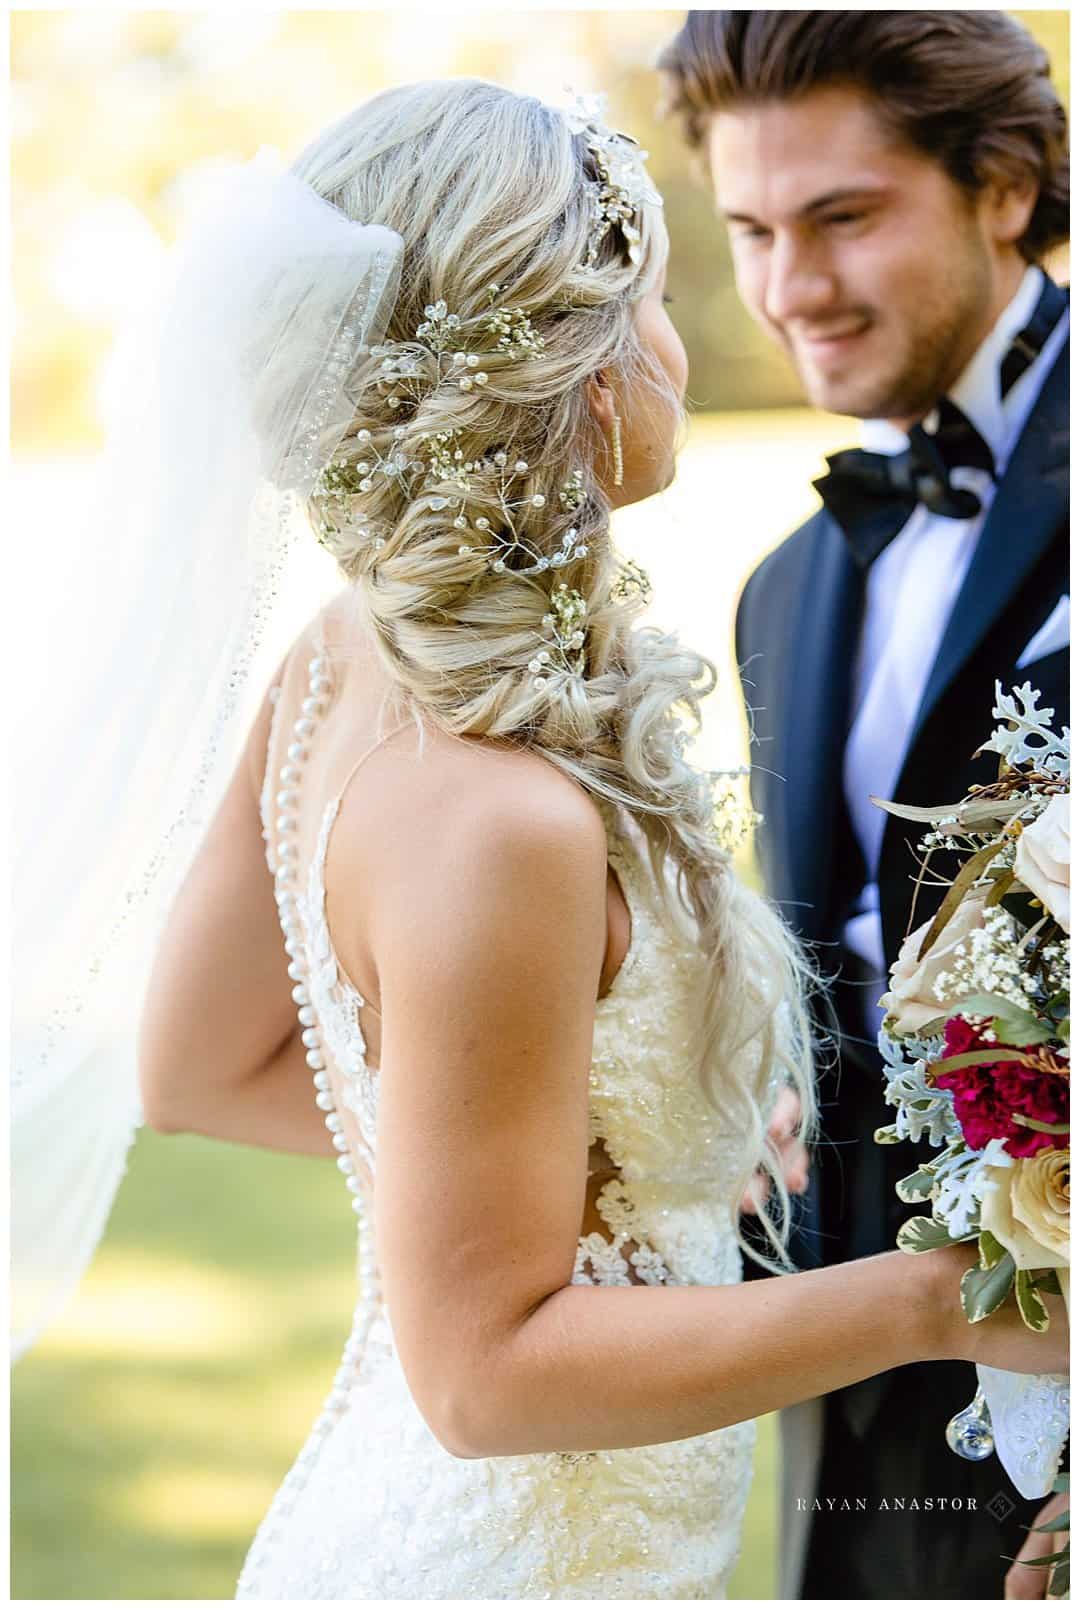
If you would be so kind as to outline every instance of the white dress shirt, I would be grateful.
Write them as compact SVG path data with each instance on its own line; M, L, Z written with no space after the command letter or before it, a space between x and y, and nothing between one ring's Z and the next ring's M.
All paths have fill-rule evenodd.
M916 715L950 615L975 550L996 486L987 472L958 467L951 476L954 485L969 487L980 495L983 510L971 520L947 519L918 504L903 528L869 568L863 624L855 662L852 724L844 753L843 786L854 829L869 868L877 870L887 814L870 802L871 794L891 800L912 736ZM1068 312L1063 315L1036 359L1001 399L1000 365L1013 339L1030 321L1042 290L1041 270L1028 267L1017 291L948 394L983 437L994 456L998 477L1002 474L1047 375L1067 336ZM868 882L844 931L845 945L871 965L884 988L886 965L881 934L879 890L875 881ZM876 452L899 453L909 446L907 434L882 420L871 420L863 426L863 446Z

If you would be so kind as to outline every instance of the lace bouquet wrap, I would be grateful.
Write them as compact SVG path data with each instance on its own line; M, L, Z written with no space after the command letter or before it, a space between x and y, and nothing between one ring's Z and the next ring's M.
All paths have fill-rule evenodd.
M881 1001L886 1015L879 1042L895 1122L875 1133L879 1143L926 1139L941 1152L896 1186L902 1201L929 1204L929 1212L905 1222L896 1243L914 1254L953 1242L978 1242L978 1261L963 1278L959 1299L974 1324L1012 1300L1031 1330L1045 1331L1051 1321L1043 1293L1059 1293L1069 1303L1069 883L1069 734L1052 731L1053 710L1040 707L1041 695L1027 683L1006 695L998 683L993 716L1000 722L983 748L1001 757L996 781L971 787L960 803L918 809L876 800L888 812L926 827L919 883L929 877L936 857L951 853L950 875L940 877L942 900L935 916L906 938ZM979 1391L972 1407L949 1424L949 1445L968 1458L994 1451L1024 1498L1042 1497L1053 1487L1068 1429L1067 1377L1029 1376L978 1365Z

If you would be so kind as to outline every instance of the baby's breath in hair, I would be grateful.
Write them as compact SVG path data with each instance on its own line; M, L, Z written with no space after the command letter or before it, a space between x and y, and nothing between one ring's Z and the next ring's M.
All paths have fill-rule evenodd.
M450 509L449 523L463 538L456 549L459 558L481 560L492 575L508 579L539 576L588 557L588 548L575 525L564 525L563 514L583 500L583 472L579 470L559 489L559 535L540 545L524 534L521 512L545 510L548 497L540 492L514 494L514 485L529 475L530 463L501 449L488 457L468 457L463 432L455 428L415 433L416 459L410 459L401 445L410 434L404 425L393 429L394 447L386 457L374 445L371 430L363 427L355 436L364 458L334 457L323 472L313 500L321 539L333 553L351 522L377 552L385 547L385 536L372 537L372 524L363 507L363 495L376 490L376 477L394 477L405 498L439 515ZM587 606L582 595L561 585L552 597L552 613L543 618L542 631L554 634L555 662L547 646L529 665L535 689L547 684L539 669L550 664L580 677L583 672ZM443 358L448 354L450 372L467 372L480 361L475 354L454 346L465 321L441 299L427 306L416 336L434 362L434 385L443 378ZM509 307L496 307L480 323L510 360L526 361L543 353L545 344L527 316ZM379 361L378 384L420 380L424 371L414 355L399 356L384 345L372 351ZM487 291L492 302L502 287L492 284ZM492 514L474 512L481 506Z
M651 596L652 584L647 572L637 561L625 557L620 560L618 571L612 583L611 594L613 598L629 600L646 604Z
M576 509L581 505L584 495L584 477L583 472L580 468L574 470L569 479L563 483L559 490L559 502L563 508L571 511Z

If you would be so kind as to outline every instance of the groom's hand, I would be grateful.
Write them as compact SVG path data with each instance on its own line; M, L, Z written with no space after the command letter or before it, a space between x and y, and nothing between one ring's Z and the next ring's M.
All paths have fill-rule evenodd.
M1049 1533L1031 1530L1005 1577L1004 1594L1005 1599L1047 1599L1050 1568L1030 1565L1026 1562L1060 1551L1069 1539L1066 1531ZM1032 1523L1033 1527L1043 1526L1054 1520L1068 1509L1069 1493L1055 1493L1049 1498Z
M807 1147L794 1136L801 1116L801 1105L797 1092L789 1086L785 1086L778 1099L767 1129L769 1142L778 1156L788 1191L794 1194L802 1194L809 1184L809 1159ZM757 1213L766 1199L770 1188L770 1180L764 1170L758 1169L740 1203L740 1213Z

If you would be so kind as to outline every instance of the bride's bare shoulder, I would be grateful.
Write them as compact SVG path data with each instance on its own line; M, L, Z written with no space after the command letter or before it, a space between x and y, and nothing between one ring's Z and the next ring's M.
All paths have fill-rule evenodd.
M422 822L432 812L447 824L460 818L462 825L504 815L570 828L575 823L603 841L604 827L595 803L583 787L541 755L521 743L492 738L455 735L445 730L430 715L389 743L399 762L382 770L392 810L402 809ZM339 670L342 690L353 707L379 711L378 728L385 732L400 725L404 707L359 619L349 588L342 591L316 616L301 639L306 646L322 645Z
M453 736L426 725L422 744L414 727L393 741L397 759L386 767L386 810L400 826L401 845L425 858L486 858L489 865L502 854L569 854L594 862L599 873L606 864L606 832L598 806L582 787L546 759L530 749L478 738Z
M603 940L608 848L604 817L587 791L544 757L522 745L446 732L431 717L399 727L397 714L374 718L389 690L359 666L339 702L342 749L335 771L340 777L363 756L377 730L389 734L356 770L341 800L326 862L327 910L342 962L351 975L373 983L380 970L375 953L400 929L415 930L418 920L439 933L459 932L465 911L490 934L557 910L561 920Z

